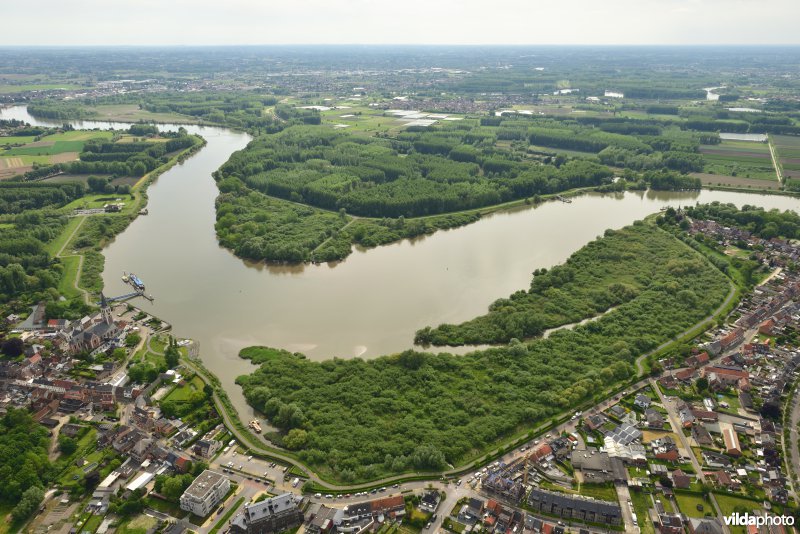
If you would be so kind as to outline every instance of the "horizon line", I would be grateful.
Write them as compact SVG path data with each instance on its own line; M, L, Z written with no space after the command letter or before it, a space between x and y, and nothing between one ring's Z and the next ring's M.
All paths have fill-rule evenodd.
M159 48L223 48L246 47L334 47L360 46L371 47L401 47L405 46L418 47L580 47L584 48L597 47L667 47L678 48L701 47L800 47L800 42L794 43L515 43L356 43L332 43L320 42L318 43L289 43L189 44L164 43L160 44L4 44L0 43L0 48Z

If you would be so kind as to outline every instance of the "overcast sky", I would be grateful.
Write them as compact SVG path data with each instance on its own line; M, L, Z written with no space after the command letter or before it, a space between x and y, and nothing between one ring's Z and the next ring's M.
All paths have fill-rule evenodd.
M0 16L0 45L206 45L269 44L720 44L799 44L800 40L797 24L800 19L800 0L378 0L38 0L33 3L4 0Z

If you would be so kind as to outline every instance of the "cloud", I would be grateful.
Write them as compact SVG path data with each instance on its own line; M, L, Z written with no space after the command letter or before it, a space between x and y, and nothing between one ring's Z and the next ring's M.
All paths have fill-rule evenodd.
M799 42L793 23L800 19L800 3L795 0L573 0L560 2L527 0L406 0L392 2L385 0L212 0L117 0L112 2L96 0L38 0L35 15L25 3L14 2L4 6L0 45L107 45L120 44L145 45L322 44L330 43L451 44L791 44Z

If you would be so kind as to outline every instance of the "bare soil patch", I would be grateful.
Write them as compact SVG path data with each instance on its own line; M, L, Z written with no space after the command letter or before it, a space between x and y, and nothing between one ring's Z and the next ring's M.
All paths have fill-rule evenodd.
M65 152L63 153L55 154L50 156L51 162L54 163L65 163L79 160L78 155L80 154L77 152Z
M17 175L22 174L29 171L34 168L31 166L24 166L22 167L8 168L4 169L0 169L0 180L7 179Z

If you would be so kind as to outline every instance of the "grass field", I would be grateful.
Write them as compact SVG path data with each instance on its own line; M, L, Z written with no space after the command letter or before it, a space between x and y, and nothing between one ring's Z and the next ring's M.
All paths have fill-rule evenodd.
M704 501L701 495L697 494L680 492L677 491L674 493L675 499L681 512L687 516L699 518L705 517L706 513L714 514L713 506L710 502ZM698 505L702 505L703 511L699 511L697 508Z
M83 526L81 530L82 533L88 532L93 533L98 529L103 520L103 516L97 515L92 515L86 522Z
M780 189L780 184L776 181L752 178L745 178L738 176L733 176L705 173L689 173L694 177L699 178L704 186L717 187L724 187L750 189L763 189L776 190Z
M631 491L630 493L632 502L634 507L634 512L637 517L638 524L640 528L641 534L654 534L655 530L653 524L650 520L647 512L652 506L651 496L640 491ZM627 504L623 504L623 506L627 506Z
M158 524L158 519L143 514L133 518L129 521L119 526L116 531L116 534L146 534L150 529L155 528Z
M39 141L35 141L35 137L0 137L0 146L11 146L6 149L0 149L0 179L7 178L26 172L31 169L34 164L46 165L76 161L86 141L92 139L111 139L114 133L106 131L70 131L42 137Z
M46 244L45 249L51 256L56 256L65 245L72 234L82 221L82 217L75 217L70 218L60 235L53 240Z
M779 163L783 171L784 176L792 178L800 178L800 137L775 135L771 136Z
M752 513L763 508L758 502L747 499L737 497L724 494L720 494L714 493L721 512L723 516L732 515L737 508L742 512L746 511ZM736 526L729 527L732 534L743 534L746 532L745 527Z
M203 389L204 383L199 376L195 376L191 381L184 385L174 388L163 400L168 401L182 402L188 400L189 396L196 391L202 391Z
M73 201L59 209L63 212L69 213L76 209L90 209L103 208L105 204L117 202L117 199L126 204L120 213L124 214L130 212L135 203L130 197L130 195L118 195L113 193L111 194L100 194L88 195Z
M36 136L0 136L0 146L13 145L23 145L29 143L34 142Z
M607 486L599 484L584 484L586 483L580 485L578 492L581 495L594 498L600 500L615 502L619 499L616 490L613 486Z
M758 180L777 181L777 177L772 162L769 147L766 143L724 140L718 145L702 145L700 150L706 163L704 172L710 174L745 178Z

